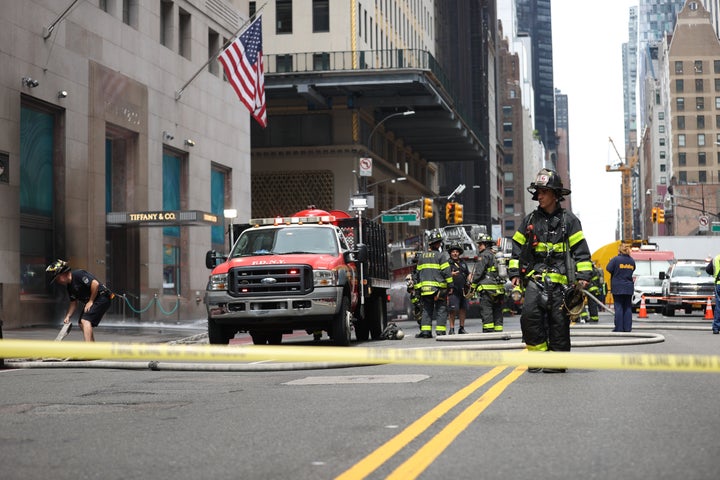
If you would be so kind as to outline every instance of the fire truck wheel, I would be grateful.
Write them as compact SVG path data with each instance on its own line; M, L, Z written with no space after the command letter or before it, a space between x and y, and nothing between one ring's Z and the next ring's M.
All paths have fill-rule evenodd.
M332 331L332 336L334 344L338 346L349 346L351 339L351 332L350 323L351 319L350 304L349 298L347 296L343 296L343 298L340 310L335 316L333 320Z
M218 344L225 345L229 344L230 339L234 338L236 332L233 328L217 324L213 319L208 319L208 340L210 344Z

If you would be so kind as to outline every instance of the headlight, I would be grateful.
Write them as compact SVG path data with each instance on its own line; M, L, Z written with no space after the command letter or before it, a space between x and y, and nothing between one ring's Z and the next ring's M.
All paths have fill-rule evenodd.
M313 270L314 285L315 287L328 286L333 286L337 285L338 281L338 276L336 271L326 270Z
M211 275L209 281L207 289L211 291L222 291L227 290L227 274L218 274L214 275Z

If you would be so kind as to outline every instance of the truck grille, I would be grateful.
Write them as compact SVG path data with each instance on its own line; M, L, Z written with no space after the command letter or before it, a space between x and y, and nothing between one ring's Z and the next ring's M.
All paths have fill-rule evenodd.
M259 267L244 267L231 269L228 275L228 290L230 295L238 297L251 296L296 295L303 295L313 291L313 278L312 267L305 265L270 265Z

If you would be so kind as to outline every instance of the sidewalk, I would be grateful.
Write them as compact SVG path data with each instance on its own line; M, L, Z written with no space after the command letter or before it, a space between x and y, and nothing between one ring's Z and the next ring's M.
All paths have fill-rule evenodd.
M135 321L104 321L94 328L95 340L100 342L139 343L163 343L186 338L207 332L207 320L188 320L179 324L173 323L142 323ZM49 325L9 329L3 328L3 339L38 340L54 340L59 332L62 325L58 324L57 326ZM75 320L73 326L65 341L83 341L82 331Z

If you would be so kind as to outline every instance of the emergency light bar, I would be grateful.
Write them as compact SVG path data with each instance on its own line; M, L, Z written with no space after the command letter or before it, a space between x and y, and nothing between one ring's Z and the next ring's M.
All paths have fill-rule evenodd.
M318 216L296 217L280 217L282 216L274 217L250 219L249 224L256 226L263 226L272 225L276 226L281 225L291 225L314 224L323 224L335 222L337 218L333 215L327 216Z

